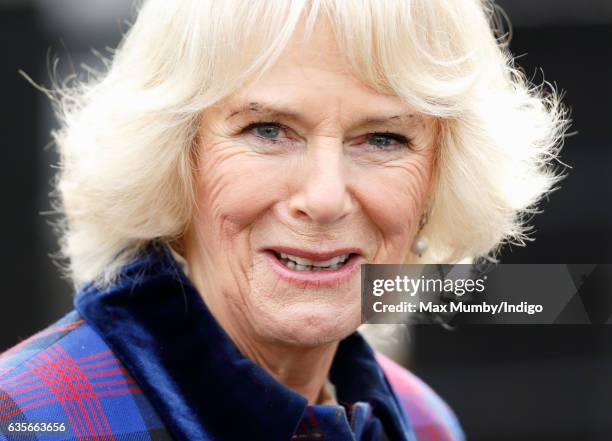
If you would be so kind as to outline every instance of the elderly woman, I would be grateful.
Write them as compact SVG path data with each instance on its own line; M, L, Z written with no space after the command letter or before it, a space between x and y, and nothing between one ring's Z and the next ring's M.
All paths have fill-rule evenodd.
M524 239L524 216L558 179L550 166L565 124L557 96L529 86L496 36L494 5L476 0L294 0L280 1L258 0L147 0L104 75L53 93L63 125L54 135L62 158L56 192L65 221L59 230L69 276L77 288L74 310L57 323L7 352L0 360L0 439L35 434L39 439L208 440L462 440L462 432L449 407L415 376L371 349L360 335L360 265L364 263L447 262L492 255L500 243Z

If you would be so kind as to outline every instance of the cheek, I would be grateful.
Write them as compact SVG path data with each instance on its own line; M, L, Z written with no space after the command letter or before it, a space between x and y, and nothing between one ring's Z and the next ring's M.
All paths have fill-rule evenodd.
M376 226L386 244L396 248L406 248L416 233L421 212L424 208L431 179L433 166L431 156L427 154L420 154L402 163L383 165L374 170L363 171L356 187L356 194L364 211Z
M198 197L200 223L203 229L214 237L225 239L231 238L251 225L277 200L282 189L282 185L274 177L274 166L240 147L217 145L208 149L202 156L199 162Z

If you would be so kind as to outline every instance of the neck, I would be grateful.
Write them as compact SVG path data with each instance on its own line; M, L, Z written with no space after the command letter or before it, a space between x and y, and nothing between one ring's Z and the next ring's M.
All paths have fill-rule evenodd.
M241 332L231 338L240 351L246 356L268 372L278 381L306 398L309 404L319 403L338 344L337 342L311 348L293 347L275 344L267 344L242 337Z

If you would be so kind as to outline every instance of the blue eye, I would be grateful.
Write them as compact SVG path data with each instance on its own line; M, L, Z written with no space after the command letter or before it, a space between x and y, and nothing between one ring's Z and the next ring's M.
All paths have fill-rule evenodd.
M263 125L258 125L255 129L258 136L269 139L276 139L279 135L281 130L279 126L274 124L261 124Z
M367 142L371 145L383 150L396 147L409 146L410 142L406 137L398 134L390 133L373 133L368 136Z
M272 121L256 121L250 123L240 130L238 133L246 137L245 140L254 148L260 151L269 153L278 152L288 152L298 145L299 141L294 135L290 128L278 122Z

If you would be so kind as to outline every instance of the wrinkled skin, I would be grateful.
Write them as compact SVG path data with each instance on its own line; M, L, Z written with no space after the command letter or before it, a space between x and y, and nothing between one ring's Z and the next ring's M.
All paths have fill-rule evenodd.
M197 184L198 210L188 237L187 256L192 278L211 311L241 351L272 373L276 378L315 401L338 343L360 325L360 279L358 270L346 280L329 286L290 283L273 272L263 250L283 245L306 250L325 251L349 247L358 249L365 263L402 263L408 254L431 186L436 128L433 119L415 112L396 96L379 94L356 79L349 71L329 28L321 22L306 46L300 46L299 31L277 63L258 80L241 89L202 115L198 139Z

